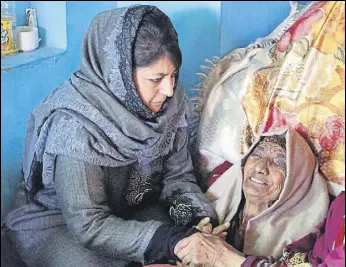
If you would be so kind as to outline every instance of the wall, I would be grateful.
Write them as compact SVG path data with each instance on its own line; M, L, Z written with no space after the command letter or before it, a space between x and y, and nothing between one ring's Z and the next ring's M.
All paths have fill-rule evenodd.
M220 51L221 55L224 55L236 48L244 47L253 42L259 37L264 37L271 33L288 15L290 11L290 6L289 1L249 1L245 2L241 1L222 1L221 12L221 32Z
M30 1L30 8L35 8L37 13L37 19L39 31L39 35L41 39L40 45L44 45L52 47L65 49L67 45L66 26L66 1Z
M30 112L36 106L56 87L64 80L68 78L72 72L78 69L80 57L80 48L83 36L93 16L104 10L139 3L139 1L118 2L114 1L66 1L67 51L62 55L38 61L34 63L1 71L1 220L10 204L16 183L20 177L26 124ZM196 85L199 81L195 73L201 70L199 66L204 63L204 59L218 56L233 47L246 46L250 41L267 34L288 14L289 2L269 2L258 4L254 2L234 2L206 1L192 2L188 1L182 2L155 2L143 1L142 4L152 4L156 5L169 16L177 30L183 55L183 64L181 72L181 78L188 95L191 96L190 88Z
M26 20L25 9L30 7L30 1L15 1L16 9L16 21L18 26L25 25L26 25Z

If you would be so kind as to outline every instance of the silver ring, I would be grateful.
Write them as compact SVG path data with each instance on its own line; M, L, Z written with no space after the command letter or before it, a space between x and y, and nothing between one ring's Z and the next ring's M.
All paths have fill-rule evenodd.
M190 267L197 267L194 263L190 263L189 266Z

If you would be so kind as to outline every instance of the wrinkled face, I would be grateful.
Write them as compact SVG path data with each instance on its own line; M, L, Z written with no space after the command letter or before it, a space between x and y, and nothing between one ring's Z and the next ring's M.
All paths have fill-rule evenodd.
M254 200L258 200L259 202L271 204L279 198L284 182L286 174L286 150L279 145L271 142L263 142L263 139L256 147L249 156L244 166L244 173L243 190L247 199L250 198Z
M169 97L173 96L173 91L175 83L176 75L176 70L172 61L169 57L164 56L148 67L135 68L134 73L134 79L137 90L142 101L151 111L156 112L160 110L165 100Z

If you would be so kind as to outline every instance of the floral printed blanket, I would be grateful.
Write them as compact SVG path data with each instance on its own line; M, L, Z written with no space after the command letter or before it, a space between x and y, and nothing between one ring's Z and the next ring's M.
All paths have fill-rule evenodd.
M201 170L201 177L205 179L212 170L226 160L233 163L240 159L260 133L273 130L286 125L295 129L308 141L319 160L321 171L329 182L331 194L337 195L345 186L345 3L337 1L317 1L301 10L296 9L268 36L257 41L246 48L237 49L220 60L212 62L211 70L197 90L200 94L195 100L195 114L201 113L198 119L198 131L194 138L197 154L195 156L197 168Z

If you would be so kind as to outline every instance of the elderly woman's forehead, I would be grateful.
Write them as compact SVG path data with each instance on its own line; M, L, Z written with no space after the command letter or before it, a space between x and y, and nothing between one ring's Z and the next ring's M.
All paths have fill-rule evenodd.
M265 144L267 143L279 146L283 148L284 149L286 149L286 139L284 137L280 136L266 136L258 143L261 144Z
M274 148L278 150L285 151L286 151L286 147L281 144L275 141L266 139L268 140L263 139L265 140L261 140L256 147L256 148L263 149L270 149Z

